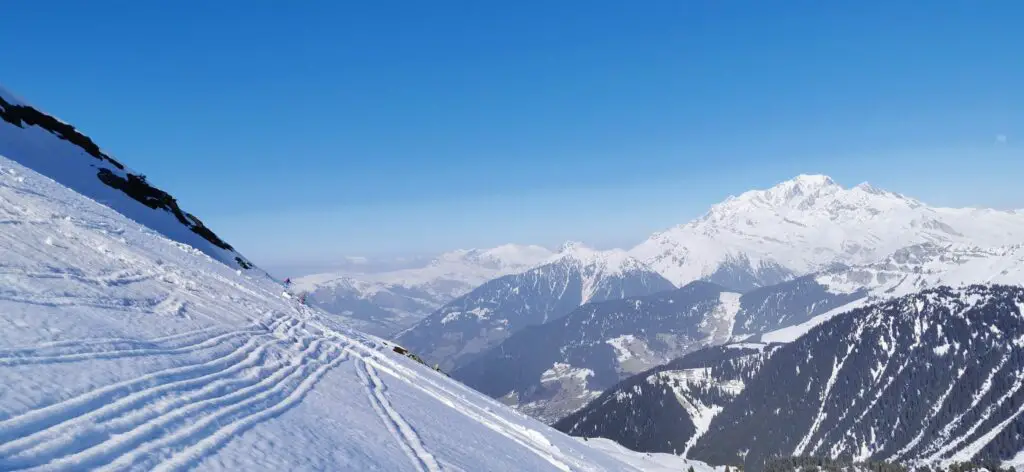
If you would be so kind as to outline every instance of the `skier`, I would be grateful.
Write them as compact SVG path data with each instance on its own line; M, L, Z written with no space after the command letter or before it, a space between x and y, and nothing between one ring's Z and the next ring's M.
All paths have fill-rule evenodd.
M291 283L290 278L286 278L284 281L284 285L286 286L290 286Z

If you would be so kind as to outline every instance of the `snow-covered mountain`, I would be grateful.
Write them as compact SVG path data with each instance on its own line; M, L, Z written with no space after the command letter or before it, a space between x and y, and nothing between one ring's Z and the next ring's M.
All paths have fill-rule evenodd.
M625 377L665 363L701 347L723 343L728 340L734 317L740 306L740 296L708 282L694 282L680 289L645 296L585 304L559 320L524 329L452 373L452 377L550 424L575 411Z
M339 318L297 303L278 283L258 271L245 271L223 264L225 252L207 251L181 242L140 223L166 224L159 210L149 214L135 207L134 196L90 185L97 171L59 143L48 143L34 134L25 149L39 154L22 154L17 161L0 157L0 455L0 469L77 470L538 470L713 470L705 465L667 455L634 454L606 441L582 441L568 437L471 390L397 352L393 344L346 327ZM23 160L43 169L59 168L58 175L93 192L91 200L21 164ZM114 210L127 208L135 222ZM5 151L19 145L5 140Z
M0 87L0 155L47 176L85 196L109 206L129 218L139 222L169 238L196 248L226 264L243 269L252 269L252 264L208 228L195 216L182 210L173 196L151 185L144 175L133 171L107 154L91 139L70 125L31 106Z
M805 277L803 281L810 292L819 293L818 297L830 303L813 305L807 310L790 310L783 316L766 317L762 315L747 316L741 312L738 316L735 334L762 333L761 339L773 342L787 342L795 339L816 325L839 313L872 303L943 285L960 286L978 283L997 283L1024 286L1024 244L987 248L963 244L943 244L926 243L902 248L880 262L860 266L835 268Z
M976 285L956 289L940 287L862 308L827 321L794 342L779 348L732 402L728 403L691 450L690 456L724 464L744 456L747 470L756 470L767 457L797 455L878 459L908 463L945 463L986 459L1019 462L1024 450L1024 364L1024 286Z
M741 291L777 283L793 277L823 270L834 264L857 265L873 263L902 248L921 243L948 244L955 243L992 247L1019 243L1024 232L1024 213L981 209L935 208L909 197L862 184L846 189L822 175L801 175L766 190L749 191L716 204L701 218L657 234L630 250L629 254L644 262L678 286L694 280L704 279Z
M1024 286L974 285L960 288L939 287L856 309L828 320L790 344L735 343L694 352L668 364L623 380L584 408L556 423L555 427L574 435L607 437L635 450L684 453L687 457L725 465L744 461L745 470L760 471L768 459L797 456L863 461L885 461L910 465L997 462L1024 464L1023 418L1024 386Z
M854 309L942 285L964 286L976 283L999 283L1024 286L1024 244L988 249L956 244L941 245L926 243L903 248L878 263L852 267L838 267L746 293L739 298L732 325L731 340L792 342L814 327ZM599 434L639 450L670 452L681 444L695 438L684 431L696 430L687 425L710 419L724 407L723 397L699 398L666 384L649 372L626 379L576 413L555 425L575 434ZM561 354L578 352L580 345L571 335L546 361L563 363L565 372L606 372L616 361L600 355L573 356L574 362ZM716 386L732 377L722 377L720 366L702 377L686 372L688 393L695 384L715 394ZM541 398L529 406L534 409L552 400L566 402L552 392L554 385L519 390ZM547 350L513 349L514 337L496 349L509 357L536 358ZM633 315L642 319L659 319L677 308L647 304L645 309ZM492 369L483 369L496 386L504 385L492 379L506 377L516 378L517 373L494 360ZM653 339L656 332L641 321L634 321L636 327L630 346L637 346L639 339ZM593 322L601 327L616 326L621 314L609 313ZM533 330L532 338L545 340L544 333L558 328L546 325ZM592 375L587 379L591 395L602 376ZM706 350L687 356L671 365L699 356L706 358ZM672 436L655 434L666 430L676 431ZM748 342L724 347L754 346ZM680 369L661 366L654 371ZM535 386L538 382L530 383L520 381L521 385ZM649 342L644 345L643 353L650 349ZM653 387L642 390L647 383Z
M509 275L489 281L465 295L454 300L398 336L399 341L446 370L463 365L477 355L498 344L525 327L558 319L584 303L650 294L674 288L672 284L620 250L597 251L578 243L567 243L543 265L518 274Z
M839 267L739 294L707 282L692 282L684 288L648 296L586 304L557 320L522 330L453 372L452 376L549 424L573 412L623 378L669 361L701 347L722 344L732 340L758 340L762 337L777 342L788 341L832 316L857 307L942 284L961 285L982 282L1024 284L1024 245L988 249L959 245L940 246L930 243L903 248L879 263L853 267Z
M331 313L350 317L363 331L382 336L390 336L411 326L445 304L489 280L505 275L524 271L550 259L553 253L544 247L509 244L485 250L459 250L441 254L421 266L389 271L369 272L338 272L312 275L294 279L296 290L308 293L310 303Z
M742 343L708 348L693 352L666 364L628 378L608 389L584 408L554 424L555 428L575 436L608 438L637 451L660 451L684 456L707 429L714 417L743 390L745 383L751 380L778 345L768 346L752 343Z

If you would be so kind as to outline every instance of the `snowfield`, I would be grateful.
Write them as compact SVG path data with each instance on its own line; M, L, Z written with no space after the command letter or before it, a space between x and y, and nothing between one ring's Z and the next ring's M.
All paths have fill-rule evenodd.
M674 457L634 453L602 442L576 440L512 410L392 351L390 343L354 330L335 318L296 303L277 282L256 271L239 272L197 249L172 240L9 159L0 157L0 325L0 470L356 470L360 471L629 470L714 469Z

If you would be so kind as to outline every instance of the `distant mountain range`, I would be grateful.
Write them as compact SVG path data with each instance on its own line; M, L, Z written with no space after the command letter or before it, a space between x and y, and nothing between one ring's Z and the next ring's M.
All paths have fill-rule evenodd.
M727 199L694 221L657 234L630 250L597 251L573 242L544 258L536 258L461 294L449 293L414 308L420 314L435 308L419 321L407 317L396 340L476 389L573 434L600 435L643 450L686 453L712 463L733 464L750 454L746 464L802 453L768 447L763 457L745 450L729 451L702 445L720 423L745 394L748 383L764 381L757 371L794 343L867 307L931 290L961 290L969 284L1024 284L1024 211L934 208L914 199L865 184L845 189L824 176L802 175L766 190L755 190ZM858 459L887 459L872 442L853 455ZM933 463L960 446L952 446L942 454L890 457ZM751 402L740 416L750 414L760 407ZM811 448L809 452L829 456L833 451Z
M452 376L483 392L498 398L549 423L559 420L625 377L667 362L699 348L735 341L788 341L834 315L870 303L944 284L967 284L977 281L1024 283L1024 245L986 250L962 246L938 246L931 243L904 248L879 263L853 267L839 267L750 291L742 295L708 282L692 282L682 289L641 297L586 304L562 319L525 329L455 371Z
M1024 228L1024 211L936 208L909 197L863 184L846 189L823 175L801 175L764 190L752 190L714 205L706 214L690 222L655 234L632 249L603 251L611 259L629 257L679 287L695 280L706 280L740 293L840 266L855 266L875 263L896 252L913 246L994 248L1020 243ZM546 264L555 253L539 246L508 245L488 250L460 250L438 256L425 266L384 272L354 269L299 278L299 287L312 293L312 300L327 311L357 317L375 326L377 334L388 335L409 327L447 303L494 278L515 274ZM353 257L344 264L355 269L371 261Z
M671 283L622 251L598 251L573 243L566 245L545 264L527 271L494 279L449 303L397 337L397 341L447 370L463 365L490 348L497 345L521 329L559 319L584 303L650 294L674 288Z
M392 270L399 263L375 262L361 258L351 258L344 263L351 270L300 277L294 280L295 290L309 293L308 302L329 312L347 317L359 328L377 335L388 337L411 326L450 301L494 278L528 269L551 258L554 253L540 246L505 245L485 250L461 250L445 253L409 267Z

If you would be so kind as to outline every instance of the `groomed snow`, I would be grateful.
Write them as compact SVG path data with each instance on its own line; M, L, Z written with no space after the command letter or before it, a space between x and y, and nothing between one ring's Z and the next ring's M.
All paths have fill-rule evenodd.
M350 329L333 318L298 304L277 283L258 273L236 271L192 247L171 240L8 159L0 157L0 325L0 469L49 470L340 470L433 471L648 470L673 458L636 454L599 442L593 446L561 434L392 351L388 342Z

